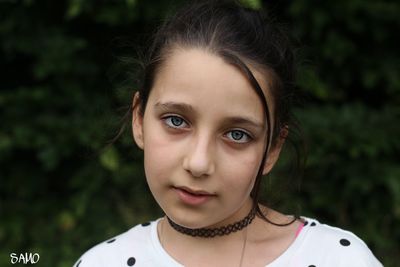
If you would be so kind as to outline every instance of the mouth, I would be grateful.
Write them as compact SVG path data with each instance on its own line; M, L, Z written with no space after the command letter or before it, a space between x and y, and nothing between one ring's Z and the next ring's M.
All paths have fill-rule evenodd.
M207 191L201 190L192 189L184 186L181 186L177 187L173 187L179 198L185 204L194 206L195 205L200 205L205 203L212 199L212 198L216 196L216 195Z
M216 195L207 191L201 190L192 189L188 187L184 186L173 187L176 189L181 190L193 195L198 196L214 196Z

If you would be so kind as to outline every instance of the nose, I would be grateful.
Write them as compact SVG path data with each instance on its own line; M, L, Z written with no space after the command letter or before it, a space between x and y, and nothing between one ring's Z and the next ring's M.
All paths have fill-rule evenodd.
M198 136L192 140L191 144L188 148L187 152L183 161L183 168L190 173L194 177L198 178L202 177L206 177L210 175L215 171L215 167L213 151L214 151L212 142L210 137L204 136Z

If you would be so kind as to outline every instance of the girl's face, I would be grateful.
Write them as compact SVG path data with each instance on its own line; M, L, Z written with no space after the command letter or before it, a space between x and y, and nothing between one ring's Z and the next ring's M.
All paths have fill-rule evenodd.
M143 117L139 116L138 107L134 111L133 131L136 143L144 150L145 171L149 187L159 205L172 220L181 225L192 228L213 227L224 225L243 218L248 213L252 203L250 196L265 148L265 116L261 101L244 75L235 67L224 62L222 58L199 49L175 49L163 65L154 82ZM255 76L263 89L267 88L259 74L253 70ZM263 172L268 172L275 161L269 159ZM138 94L134 99L138 102Z

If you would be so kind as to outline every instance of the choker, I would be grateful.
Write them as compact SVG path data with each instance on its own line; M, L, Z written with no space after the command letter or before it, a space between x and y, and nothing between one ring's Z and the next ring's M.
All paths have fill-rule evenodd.
M256 209L252 208L250 212L246 217L239 221L229 225L215 228L201 228L193 229L189 228L179 225L174 222L167 216L166 216L170 225L177 231L184 234L194 237L198 237L211 238L216 236L220 236L227 235L231 233L239 231L248 226L252 222L255 217L256 213Z

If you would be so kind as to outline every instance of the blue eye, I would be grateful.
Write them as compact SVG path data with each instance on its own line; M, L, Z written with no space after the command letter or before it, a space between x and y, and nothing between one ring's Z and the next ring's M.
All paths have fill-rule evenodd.
M239 130L233 130L227 133L227 137L235 142L240 143L245 143L250 141L251 139L252 138L248 134L243 131Z
M184 119L180 118L182 117L174 116L169 116L164 118L163 117L164 122L168 125L167 126L174 128L182 128L186 126L181 126L187 124Z

